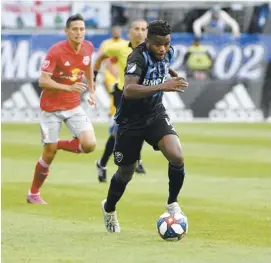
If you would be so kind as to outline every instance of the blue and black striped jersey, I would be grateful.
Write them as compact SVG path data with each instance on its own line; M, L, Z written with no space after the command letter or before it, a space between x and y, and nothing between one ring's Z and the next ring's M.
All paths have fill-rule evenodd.
M159 61L154 59L148 51L145 43L143 43L135 48L128 58L126 67L125 71L125 75L137 76L140 77L138 84L145 86L157 85L163 83L166 79L169 73L169 68L173 57L174 51L171 46L169 50L164 59ZM118 124L141 127L155 119L158 116L165 113L165 109L163 105L162 100L163 92L161 91L154 94L149 97L137 99L126 99L123 94L115 117Z

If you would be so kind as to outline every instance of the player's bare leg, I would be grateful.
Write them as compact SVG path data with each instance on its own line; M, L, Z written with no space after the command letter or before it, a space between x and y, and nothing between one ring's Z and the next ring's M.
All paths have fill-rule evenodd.
M169 184L169 196L166 207L169 213L173 214L176 213L183 213L177 201L178 195L183 185L185 175L184 168L184 158L183 153L179 139L176 135L170 134L165 136L159 141L158 146L162 152L169 162L168 170Z
M93 130L94 129L81 132L78 137L71 140L59 140L57 144L57 149L71 152L76 153L89 153L95 150L96 146L96 138Z
M93 129L89 129L91 130L82 131L78 137L79 141L80 148L82 152L87 153L93 152L95 150L96 146L96 137Z
M36 165L35 170L34 176L30 190L27 196L27 202L33 204L48 204L41 198L40 193L40 189L47 177L49 173L49 167L53 160L56 154L57 150L57 143L49 143L44 145L43 153L42 156Z
M75 153L89 153L95 150L96 146L96 139L93 127L89 119L84 111L81 107L79 107L66 113L64 113L66 118L65 123L75 138L71 140L59 140L57 145L58 149Z

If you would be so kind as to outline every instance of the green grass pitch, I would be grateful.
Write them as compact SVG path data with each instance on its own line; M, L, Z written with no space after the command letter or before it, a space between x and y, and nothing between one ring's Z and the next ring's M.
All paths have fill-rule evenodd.
M118 217L123 231L119 234L106 233L100 208L100 202L106 195L109 184L98 184L94 162L101 155L107 136L107 125L95 125L98 145L95 152L87 155L77 155L65 152L58 152L47 181L42 190L42 195L49 205L45 206L30 205L25 203L25 196L29 188L35 164L40 156L41 150L39 135L39 125L19 124L2 124L2 263L22 263L26 262L43 263L163 263L167 262L176 263L271 263L271 124L232 124L193 123L176 125L185 152L186 174L185 184L178 199L189 220L189 233L181 242L165 242L156 233L156 219L164 212L168 189L167 170L167 162L159 152L154 152L150 146L145 143L142 155L148 175L135 175L118 207ZM108 168L109 178L113 174L116 168L111 159ZM69 132L64 127L60 138L70 138Z

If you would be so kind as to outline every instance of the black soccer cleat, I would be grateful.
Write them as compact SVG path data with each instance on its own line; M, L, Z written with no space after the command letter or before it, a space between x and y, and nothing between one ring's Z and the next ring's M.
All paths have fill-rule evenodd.
M141 160L140 161L139 159L138 164L136 168L135 172L139 174L146 174L146 172L143 166L143 164Z
M98 178L99 182L104 183L102 182L107 182L107 171L106 167L103 167L101 166L99 161L97 159L96 163L96 167L98 172Z

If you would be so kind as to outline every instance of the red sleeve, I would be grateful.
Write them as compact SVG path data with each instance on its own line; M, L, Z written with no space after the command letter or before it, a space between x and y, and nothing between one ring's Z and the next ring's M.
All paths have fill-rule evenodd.
M56 56L57 52L55 52L55 47L52 47L48 52L45 58L45 59L42 64L41 68L41 72L50 73L48 74L53 74L55 70L56 66L57 57Z

